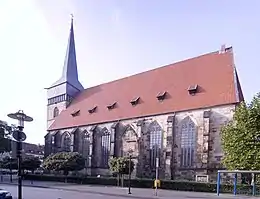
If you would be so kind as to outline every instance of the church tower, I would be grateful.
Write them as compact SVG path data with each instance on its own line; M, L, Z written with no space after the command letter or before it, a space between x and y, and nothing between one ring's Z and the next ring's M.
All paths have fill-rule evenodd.
M60 113L62 111L66 109L69 105L69 104L73 99L80 91L84 90L84 88L78 79L78 74L76 56L75 45L73 25L73 17L71 20L70 36L69 34L68 44L64 63L62 75L58 81L57 81L48 88L47 89L47 96L48 100L47 111L47 128L49 128L55 119Z

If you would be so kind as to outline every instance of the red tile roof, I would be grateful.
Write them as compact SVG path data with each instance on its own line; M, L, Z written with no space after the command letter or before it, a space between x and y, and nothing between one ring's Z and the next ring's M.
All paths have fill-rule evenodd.
M169 65L121 79L86 89L76 97L68 108L60 113L48 130L53 130L71 127L95 124L132 118L181 111L227 104L232 104L241 101L243 97L234 65L232 48L227 48L224 53L214 52ZM193 96L189 94L188 90L189 86L198 84L198 92ZM167 91L166 97L162 102L158 101L157 97L158 93ZM137 104L133 106L130 101L140 96ZM80 109L78 116L72 116L71 114ZM111 105L116 102L115 107L109 110L107 106ZM97 107L93 113L89 113L89 110L94 108L96 105Z

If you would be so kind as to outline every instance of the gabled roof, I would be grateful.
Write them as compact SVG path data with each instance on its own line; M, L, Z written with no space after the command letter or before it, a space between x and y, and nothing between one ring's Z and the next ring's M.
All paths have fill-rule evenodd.
M169 65L128 77L86 89L79 94L72 102L70 106L59 115L49 129L50 130L108 122L116 121L131 118L188 110L227 104L232 104L240 102L243 97L237 74L234 65L232 47L225 50L214 52ZM141 100L135 107L128 102L138 95ZM191 85L198 85L197 93L191 95L188 90ZM161 92L168 92L164 100L158 101L157 96ZM98 110L91 114L88 111L89 107L97 106ZM80 110L80 115L72 118L71 113L76 110ZM112 109L108 110L107 106L116 102L116 106Z

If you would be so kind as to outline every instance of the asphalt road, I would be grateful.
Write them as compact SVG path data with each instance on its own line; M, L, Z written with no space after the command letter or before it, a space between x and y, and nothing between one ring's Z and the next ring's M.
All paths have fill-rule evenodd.
M32 187L23 187L23 199L87 199L85 198L94 199L104 199L104 195L95 194L78 192L74 191L67 191L55 189L38 188ZM0 188L10 191L15 199L17 198L17 187L15 186L4 185L0 185ZM110 196L106 196L106 199L112 199L116 197ZM120 199L124 199L123 196L122 198L118 198Z
M238 199L245 198L249 198L246 196L242 196L224 195L218 196L215 194L204 193L192 192L184 192L161 190L158 191L158 196L153 196L154 192L149 189L132 189L132 194L130 195L126 194L128 193L127 189L124 189L113 187L91 186L85 185L80 186L78 185L71 185L67 186L53 186L53 188L44 188L23 186L23 199L132 199L192 199L227 199L234 198ZM17 199L17 186L4 184L0 184L0 188L10 191L15 199Z

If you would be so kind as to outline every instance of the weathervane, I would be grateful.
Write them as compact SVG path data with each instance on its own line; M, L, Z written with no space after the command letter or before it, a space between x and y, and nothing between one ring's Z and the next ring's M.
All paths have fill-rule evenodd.
M71 15L71 19L73 20L74 16L73 14L69 14Z

